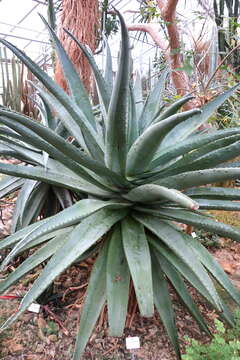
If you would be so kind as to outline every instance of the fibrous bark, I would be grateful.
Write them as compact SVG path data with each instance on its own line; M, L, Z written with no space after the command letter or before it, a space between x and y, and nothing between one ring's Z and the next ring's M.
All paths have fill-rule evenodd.
M170 64L172 71L172 80L178 94L183 95L190 93L191 91L190 83L187 75L184 71L180 70L183 66L183 61L181 53L181 49L180 34L177 23L176 18L176 7L179 0L157 0L157 4L160 10L162 18L165 22L168 35L168 43L164 40L163 40L161 35L153 24L133 24L128 26L129 31L143 31L148 33L152 38L158 47L159 46L161 48L166 59ZM185 109L189 109L196 106L195 102L190 102L185 105Z
M61 19L60 18L59 35L60 39L64 47L75 66L88 92L91 90L91 70L85 56L84 56L79 48L74 41L70 40L69 36L62 30L65 28L71 32L79 41L89 46L92 51L95 51L97 44L97 31L99 23L99 7L98 0L63 0ZM60 64L57 62L55 70L55 80L61 85L64 90L67 90L66 80L64 78Z

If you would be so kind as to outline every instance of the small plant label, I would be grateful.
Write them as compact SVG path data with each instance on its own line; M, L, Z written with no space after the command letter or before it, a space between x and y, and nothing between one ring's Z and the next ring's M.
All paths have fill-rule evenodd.
M191 232L193 233L191 234L193 238L196 238L197 236L195 232Z
M39 313L40 309L40 305L36 303L32 303L28 308L28 311L36 313Z
M126 347L128 350L135 349L139 349L140 347L140 341L139 337L127 337L126 340Z

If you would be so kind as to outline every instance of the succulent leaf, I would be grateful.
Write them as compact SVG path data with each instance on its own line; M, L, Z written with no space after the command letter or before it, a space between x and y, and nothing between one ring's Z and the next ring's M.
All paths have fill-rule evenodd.
M122 336L125 324L127 313L130 279L130 274L125 255L123 245L122 239L121 228L119 224L116 224L110 239L109 247L108 251L107 270L107 302L108 308L109 328L110 336Z
M163 272L160 264L155 257L155 255L153 252L153 267L154 271L153 271L154 301L155 305L165 328L168 335L173 345L178 358L181 359L180 347L179 346L178 335L176 327L175 319L172 302L170 296L168 289L168 285Z
M153 293L152 280L151 261L149 247L147 239L145 234L144 227L137 221L130 217L126 218L122 221L122 233L123 245L129 268L133 282L140 311L143 316L150 317L152 316L154 311L153 306Z
M128 154L127 161L127 175L131 176L136 174L140 172L144 172L149 164L153 158L157 150L164 138L172 128L173 128L179 123L184 121L190 117L197 113L201 113L201 110L195 109L196 110L191 110L178 114L172 116L162 121L147 128L139 138L135 142L130 149Z
M210 336L211 334L205 321L203 317L199 311L197 306L194 302L188 291L183 279L176 269L174 267L160 252L156 251L154 253L156 258L162 269L165 274L170 281L180 298L183 302L187 308L188 310L198 323L200 327L201 328ZM154 239L151 240L154 241Z
M140 134L150 125L153 123L155 118L158 113L159 109L161 109L162 101L163 94L165 89L167 75L169 74L169 71L167 67L165 70L163 70L156 84L151 92L148 96L145 103L140 116L139 119L139 128ZM139 97L138 101L141 101L141 98ZM137 80L139 82L138 77Z
M225 100L229 98L239 87L239 83L230 89L223 93L219 95L214 99L205 105L202 109L202 113L196 115L184 123L179 125L168 134L162 145L164 147L170 146L176 143L176 141L181 141L190 135L209 119L209 118Z
M117 11L121 26L121 33L122 37L119 66L109 107L106 134L106 144L105 161L108 168L125 176L126 168L126 162L128 146L127 142L128 126L128 105L130 73L130 48L128 32L122 16Z
M69 87L70 93L76 103L83 111L90 124L96 129L95 119L93 113L91 104L87 93L79 76L66 52L60 42L54 31L48 24L44 17L40 15L40 16L50 35L54 44L58 57L61 62L62 67L64 75Z

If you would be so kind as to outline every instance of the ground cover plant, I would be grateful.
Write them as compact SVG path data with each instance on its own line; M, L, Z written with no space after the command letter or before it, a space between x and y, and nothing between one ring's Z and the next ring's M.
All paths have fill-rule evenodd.
M215 320L216 333L214 334L213 338L209 344L200 344L197 340L187 338L188 343L189 343L186 349L186 355L183 355L183 360L204 360L202 359L211 360L216 360L220 358L223 360L229 360L227 359L235 360L239 359L240 355L240 343L239 339L240 331L240 314L238 309L235 314L235 323L234 327L230 329L226 329L221 321L216 319Z
M10 252L1 265L2 270L17 255L28 249L38 246L35 252L0 283L0 293L4 293L12 285L37 266L47 260L47 264L29 291L24 297L17 312L3 324L2 330L14 322L41 293L45 291L55 278L73 263L97 253L97 259L92 271L85 300L73 360L79 359L103 307L107 302L110 336L122 336L127 313L130 280L132 279L141 316L151 317L156 308L179 358L181 358L173 308L168 286L169 282L187 309L206 333L210 333L207 325L188 291L185 280L197 290L216 311L231 325L235 322L230 311L216 290L213 279L223 288L236 303L240 304L240 296L222 269L200 242L183 232L175 223L182 223L238 241L240 237L239 229L216 221L203 211L213 209L239 211L240 189L198 186L240 177L239 164L226 162L240 154L240 129L234 128L206 133L197 130L229 96L237 90L238 85L217 97L202 108L179 112L180 108L190 100L191 96L182 98L162 111L161 95L168 71L163 72L155 87L144 103L139 94L139 80L133 86L130 74L130 49L128 33L122 17L119 13L122 38L118 72L114 83L112 78L111 58L108 50L105 76L101 74L90 51L75 39L91 64L99 92L101 115L95 116L88 96L73 66L54 32L49 28L69 86L69 96L24 53L6 40L1 40L32 72L43 86L33 84L42 99L59 118L58 126L62 126L70 135L65 138L56 131L21 114L0 108L1 146L12 150L11 155L24 161L24 165L0 163L1 173L21 179L29 179L70 190L79 195L80 200L55 215L25 227L0 242L0 249L11 248ZM45 162L31 160L36 154L40 157L48 154Z

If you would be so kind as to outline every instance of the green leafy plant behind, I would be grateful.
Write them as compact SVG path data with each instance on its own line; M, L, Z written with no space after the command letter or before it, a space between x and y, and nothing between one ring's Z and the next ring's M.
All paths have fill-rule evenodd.
M2 329L12 324L45 289L67 268L73 263L88 257L97 251L98 256L92 271L85 300L73 360L80 358L102 309L107 303L110 335L119 336L123 334L127 312L130 279L132 279L141 316L151 317L156 308L180 360L180 353L173 306L168 288L170 282L181 300L202 329L209 334L209 329L190 294L184 280L188 281L229 324L233 325L233 317L214 286L214 278L236 303L240 303L239 294L221 268L199 241L181 231L176 222L183 223L239 241L240 237L239 229L217 222L203 211L211 209L239 210L240 190L198 186L228 179L237 179L240 175L239 165L225 162L240 153L240 130L236 128L203 134L196 131L236 89L237 85L219 96L202 108L178 113L180 109L191 97L182 98L163 111L158 89L162 89L166 75L161 76L155 88L149 95L142 108L136 100L135 92L139 96L139 80L133 87L129 70L130 56L128 33L122 16L117 12L120 21L122 38L118 73L113 86L110 56L108 51L108 72L103 75L99 70L90 51L82 44L75 40L87 57L95 75L103 117L95 117L89 98L72 64L52 29L48 27L68 82L69 96L24 53L5 40L1 40L32 72L43 86L35 86L41 98L59 119L58 126L69 135L65 138L56 129L14 112L1 109L0 113L2 154L8 148L12 156L24 161L24 165L0 163L0 172L15 177L14 182L6 185L9 189L22 183L22 178L74 191L81 199L57 214L27 226L1 241L0 249L11 248L10 253L1 264L2 270L16 256L27 249L42 245L0 284L0 293L4 293L8 288L41 263L48 261L42 272L22 301L17 312L3 324ZM43 153L47 161L42 161Z
M7 52L5 47L2 48L0 48L0 67L1 81L3 90L3 94L1 96L1 103L5 106L9 107L14 110L21 111L22 104L21 103L21 98L24 86L23 75L24 68L22 64L13 57L10 61L7 56Z
M183 360L218 360L216 359L226 360L230 359L232 360L236 360L240 358L240 340L239 342L240 330L239 326L240 314L238 309L235 315L236 325L231 329L226 329L221 321L215 320L216 333L214 334L213 338L209 344L201 344L197 341L193 339L186 338L188 345L186 349L186 355L182 356Z

